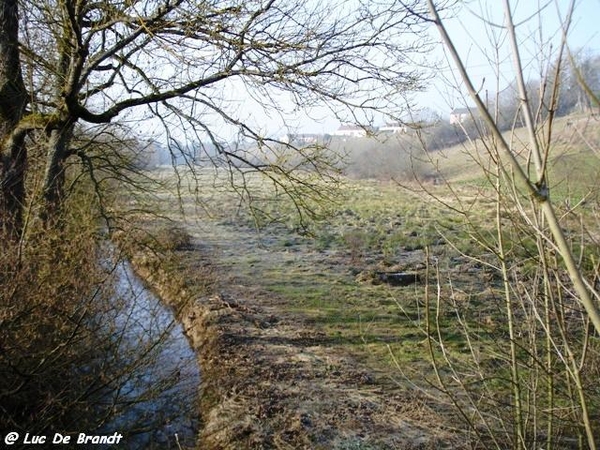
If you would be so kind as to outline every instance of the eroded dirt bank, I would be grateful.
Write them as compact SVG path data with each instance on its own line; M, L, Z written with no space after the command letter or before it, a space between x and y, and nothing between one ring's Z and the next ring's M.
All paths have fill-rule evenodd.
M192 242L170 250L165 257L131 244L125 245L136 270L175 311L197 353L202 375L201 390L202 423L197 448L205 450L222 449L431 449L460 447L431 412L427 399L418 393L396 386L388 379L341 351L326 334L317 329L300 313L290 313L277 306L286 300L262 291L259 280L238 285L231 274L223 273L211 249Z

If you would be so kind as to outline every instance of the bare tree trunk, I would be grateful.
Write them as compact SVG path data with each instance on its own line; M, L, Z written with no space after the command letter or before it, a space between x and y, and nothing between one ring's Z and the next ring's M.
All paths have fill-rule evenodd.
M25 177L27 161L27 152L24 142L24 136L20 136L16 139L9 139L12 145L3 146L3 151L6 151L6 155L3 154L2 162L0 203L0 223L4 235L12 239L18 239L21 233L23 225L23 213L25 198Z
M24 179L27 159L27 155L24 143L24 135L12 136L14 130L24 113L27 102L27 94L23 80L20 66L18 44L18 0L0 0L0 151L1 155L0 168L0 225L3 232L7 235L14 238L19 236L22 228L22 216L25 194Z
M68 148L72 136L74 124L70 122L50 131L47 146L46 168L44 174L42 219L47 225L57 217L64 195L65 171L66 170L65 163L70 154Z

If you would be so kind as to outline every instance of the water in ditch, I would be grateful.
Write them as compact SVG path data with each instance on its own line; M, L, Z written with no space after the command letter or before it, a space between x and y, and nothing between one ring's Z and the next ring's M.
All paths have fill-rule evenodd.
M111 340L111 355L104 355L106 365L111 367L111 389L105 394L102 409L110 412L110 418L100 431L106 434L120 432L124 437L119 448L168 449L190 448L194 446L198 425L198 393L200 374L193 350L170 309L164 306L136 275L127 261L119 261L111 268L113 291L112 305L102 316L103 334Z

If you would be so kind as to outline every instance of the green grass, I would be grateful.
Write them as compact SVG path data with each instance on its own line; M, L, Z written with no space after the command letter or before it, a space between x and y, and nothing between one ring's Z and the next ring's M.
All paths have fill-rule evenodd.
M498 259L494 254L497 244L495 191L478 164L488 162L484 155L468 154L462 146L433 155L450 185L426 185L427 193L414 183L407 190L398 183L343 179L334 202L318 205L318 218L303 230L290 201L273 194L269 187L252 175L247 189L255 198L255 215L240 207L239 199L224 187L216 192L209 187L200 191L203 208L195 208L191 196L183 198L189 228L199 241L215 248L215 258L222 270L234 272L239 285L256 286L273 298L282 312L304 317L308 326L325 334L328 343L350 353L390 377L399 379L399 370L418 379L431 376L424 307L427 287L431 306L430 325L437 340L436 320L449 359L458 363L470 377L481 366L489 378L471 381L483 393L498 392L498 397L510 397L505 304ZM596 129L587 130L586 142L566 135L573 132L561 119L556 128L555 143L549 160L551 191L564 227L572 238L572 246L584 269L593 272L600 260L597 195L591 195L600 173L600 159L588 144L592 138L599 142ZM500 212L513 298L535 300L540 264L535 240L526 223L515 215L516 207L509 199ZM399 287L373 283L370 274L380 271L417 271L424 277L427 262L429 266L430 283ZM527 303L514 301L517 333L527 336ZM535 334L536 358L543 362L543 333ZM519 357L526 362L528 340L519 338ZM568 330L575 343L583 340L582 327ZM520 200L530 219L534 217L529 200L521 195ZM584 196L588 200L573 213L568 210ZM444 356L437 345L434 354L440 362ZM525 137L519 129L513 137L515 142ZM535 377L535 371L523 370L523 376ZM172 201L167 214L177 215ZM200 183L214 182L207 173ZM473 361L470 345L477 355ZM425 249L431 254L426 262ZM567 282L559 277L557 284ZM440 309L436 315L438 296Z

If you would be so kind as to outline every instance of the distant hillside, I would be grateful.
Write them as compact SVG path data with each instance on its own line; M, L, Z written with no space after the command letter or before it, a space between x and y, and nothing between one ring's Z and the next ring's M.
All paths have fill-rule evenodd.
M581 197L600 185L600 120L594 116L577 114L556 119L553 124L551 146L549 153L549 179L552 192L556 195L576 195ZM437 173L441 178L450 182L481 184L485 182L485 169L491 168L490 151L479 138L426 155L428 161L427 168L433 173ZM526 166L529 155L527 133L524 128L518 128L512 131L506 131L503 136L510 144L515 154L519 156Z

